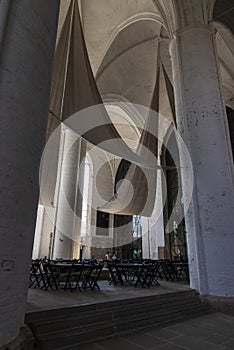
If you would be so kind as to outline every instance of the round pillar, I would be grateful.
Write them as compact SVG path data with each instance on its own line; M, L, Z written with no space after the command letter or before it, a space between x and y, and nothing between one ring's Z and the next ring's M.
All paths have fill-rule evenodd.
M81 139L79 139L76 133L69 129L65 129L63 157L62 159L60 183L58 197L56 221L55 224L56 228L53 252L53 258L58 258L69 259L73 258L73 251L76 243L79 239L77 231L79 231L82 206L82 199L79 193L79 171L81 147Z
M186 144L193 164L194 180L193 198L189 210L186 214L186 223L191 282L191 286L204 295L223 296L234 296L233 262L234 240L234 209L233 164L226 114L222 96L222 91L214 32L207 26L199 26L188 27L178 31L170 46L172 61L175 91L176 113L178 129ZM182 181L183 195L185 199L189 190L186 179L187 169L183 169L184 155L180 154L182 170Z
M59 1L53 0L48 2L36 1L29 2L25 0L8 1L8 11L1 13L1 31L0 103L1 107L0 150L1 169L0 174L0 190L1 194L0 211L1 215L0 234L1 238L0 251L0 302L1 306L0 321L0 346L7 344L19 335L20 327L24 324L25 308L28 284L37 207L39 187L38 181L40 160L44 145L48 111L51 71L55 43ZM3 0L0 8L5 4ZM3 14L7 17L3 20Z

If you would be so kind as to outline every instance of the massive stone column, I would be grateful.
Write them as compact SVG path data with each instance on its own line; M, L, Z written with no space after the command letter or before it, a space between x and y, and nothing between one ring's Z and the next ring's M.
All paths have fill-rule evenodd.
M82 141L75 132L67 128L64 131L64 143L61 168L61 175L59 180L58 193L57 212L55 222L56 229L54 243L53 254L53 258L58 258L69 259L73 258L73 251L79 241L80 227L80 223L82 211L82 194L81 196L84 172L79 171L81 161L85 151L85 147L82 143Z
M163 209L163 201L162 174L161 170L157 170L157 174L156 195L155 200L154 209L150 218L142 217L142 242L143 258L158 259L163 257L161 255L164 250L165 245L164 238L164 232Z
M177 31L170 47L173 69L173 76L175 88L176 111L178 128L188 148L192 160L194 176L194 185L192 202L186 216L186 223L191 281L191 286L197 288L202 295L219 296L234 296L233 262L234 242L234 215L233 163L231 152L226 113L222 97L222 93L214 33L207 25L193 25ZM185 200L189 190L186 179L187 169L183 168L185 156L180 153L182 170L183 195Z
M12 341L20 334L20 328L24 322L25 308L30 266L39 187L38 182L40 160L44 145L48 111L51 71L55 42L59 1L21 0L14 1L6 0L8 7L5 12L1 12L4 1L0 2L1 22L1 51L0 84L1 125L0 132L0 161L1 165L0 182L1 201L0 206L1 217L0 232L1 237L0 252L0 346Z
M150 253L150 257L153 259L157 259L165 257L160 255L164 255L165 240L164 237L164 229L163 208L164 205L163 200L163 174L161 170L157 170L157 186L156 190L155 211L155 217L153 214L150 221L151 221L151 242L152 248L151 247ZM154 246L156 248L152 249Z
M73 254L72 258L76 259L80 258L84 258L84 256L81 256L82 254L83 245L85 245L85 237L81 237L82 219L83 202L86 198L87 199L84 192L85 170L86 145L86 141L82 139L80 139L79 154L79 175L77 180L76 189L76 198L74 210L74 213L76 213L74 220L74 235ZM90 186L88 190L89 192L90 188Z

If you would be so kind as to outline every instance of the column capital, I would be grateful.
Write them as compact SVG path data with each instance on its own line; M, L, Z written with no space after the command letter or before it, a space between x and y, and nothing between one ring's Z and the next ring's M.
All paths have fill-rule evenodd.
M170 36L173 37L174 32L181 29L192 26L208 25L209 21L212 19L213 9L215 4L215 0L204 0L200 1L196 0L158 0L154 2L157 7L159 12L164 20L166 26L168 30Z
M201 34L202 37L206 38L210 35L211 39L212 38L216 35L217 29L207 24L199 24L197 25L193 25L187 26L183 28L175 30L169 44L169 51L171 56L172 56L172 52L176 43L180 41L185 35L193 35L195 40L196 36Z
M198 24L196 25L191 25L184 27L180 29L177 29L173 34L173 39L180 38L184 33L191 32L191 31L195 33L196 32L202 32L213 35L216 34L217 30L209 25L205 24Z

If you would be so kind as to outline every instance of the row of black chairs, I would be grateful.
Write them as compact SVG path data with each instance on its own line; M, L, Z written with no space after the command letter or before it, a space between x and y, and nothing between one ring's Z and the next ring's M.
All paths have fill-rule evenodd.
M168 281L174 282L175 281L180 282L182 281L189 282L189 267L187 262L182 262L172 261L168 259L160 259L162 260L157 260L158 266L159 264L158 274L160 279L164 279Z
M121 260L111 261L107 262L107 266L109 270L109 283L116 284L120 282L122 285L126 282L134 283L136 287L139 284L145 286L160 285L158 281L159 279L173 282L175 281L179 282L184 281L189 282L189 271L187 262L176 262L169 260L165 259L157 260L145 259L136 261L129 260Z
M114 284L121 283L121 285L130 284L136 287L139 285L143 287L150 287L154 285L159 286L158 277L157 275L158 265L153 263L148 264L142 263L136 263L114 262L108 262L107 266L109 271L109 284Z
M70 289L70 291L78 290L80 291L87 288L100 290L98 283L99 278L103 267L103 263L99 263L95 261L91 260L79 262L74 260L60 261L55 261L39 259L37 260L33 260L31 264L29 288L37 288L47 290L49 289L54 290L64 289L62 290Z

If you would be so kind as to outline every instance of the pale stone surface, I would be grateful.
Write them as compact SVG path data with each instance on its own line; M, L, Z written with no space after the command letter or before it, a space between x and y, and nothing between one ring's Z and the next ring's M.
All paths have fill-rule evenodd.
M144 0L129 0L125 2L110 0L100 0L97 6L95 2L91 2L83 1L82 8L84 32L87 43L87 47L91 60L93 71L96 72L111 43L120 30L124 28L127 23L134 22L139 16L145 17L149 14L156 14L157 10L152 1Z
M1 118L0 143L0 151L1 171L0 178L1 204L0 208L1 218L0 233L1 237L0 254L1 258L0 267L0 298L1 302L0 317L0 346L9 343L17 336L24 319L24 311L28 284L28 280L38 195L38 175L40 159L45 139L51 69L56 33L56 25L59 1L55 0L44 2L34 0L30 2L25 0L11 1L5 28L1 51L0 90Z
M55 221L56 230L55 234L53 250L53 258L60 258L69 259L73 257L73 253L74 243L78 241L79 239L76 234L76 225L80 226L81 212L81 208L76 206L79 188L78 184L79 178L80 150L81 150L80 145L81 140L78 137L71 129L65 129L64 145L62 162L60 184L58 191L57 215Z
M221 296L234 296L233 265L234 235L233 231L234 223L232 214L234 207L233 178L233 164L230 149L230 141L228 133L227 119L221 93L221 85L218 67L214 37L210 28L203 26L195 26L186 28L178 32L176 37L171 46L176 103L178 128L188 148L193 163L194 179L194 194L191 208L194 214L187 213L186 220L188 235L188 247L190 259L190 269L193 279L193 268L198 278L198 289L201 294L205 294ZM182 177L184 196L186 196L186 169L182 169ZM181 166L184 164L183 155L181 155ZM192 285L197 283L192 281Z
M162 181L162 174L161 170L157 170L157 176L156 195L155 200L154 209L150 218L142 217L142 225L143 231L142 240L143 258L159 259L159 248L165 247L164 233L163 210L163 204Z

